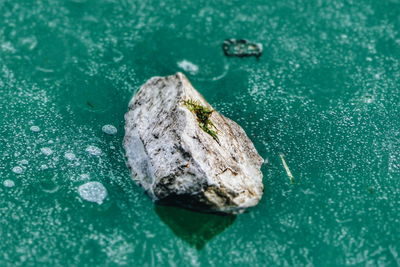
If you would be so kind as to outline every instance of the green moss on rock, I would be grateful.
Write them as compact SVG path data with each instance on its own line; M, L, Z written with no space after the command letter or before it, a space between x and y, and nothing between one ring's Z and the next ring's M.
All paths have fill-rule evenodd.
M183 101L183 103L190 111L196 115L199 126L203 131L209 134L212 138L218 142L217 130L213 123L211 122L210 118L214 110L202 105L198 102L193 100L187 100Z

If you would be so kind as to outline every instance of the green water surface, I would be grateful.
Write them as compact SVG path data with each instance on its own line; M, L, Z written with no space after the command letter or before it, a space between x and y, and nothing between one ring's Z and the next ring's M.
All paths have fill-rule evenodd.
M351 266L400 266L400 0L252 0L248 1L90 0L0 0L0 266ZM169 75L179 71L184 72L196 87L218 111L238 122L245 130L266 162L263 166L265 193L258 206L236 217L201 214L170 207L155 206L130 179L122 146L124 119L128 101L141 84L154 75ZM225 38L245 38L263 44L264 52L261 58L226 58L220 46ZM90 181L98 181L107 189L108 197L98 203L85 201L78 192L78 187ZM283 153L296 182L291 185L280 158ZM101 131L105 124L114 125L119 132L115 135L108 135ZM98 148L95 156L86 151L89 146Z

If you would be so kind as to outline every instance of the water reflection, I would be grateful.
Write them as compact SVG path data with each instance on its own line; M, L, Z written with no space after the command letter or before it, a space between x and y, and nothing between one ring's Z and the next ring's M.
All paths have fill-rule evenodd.
M234 215L221 215L201 213L179 208L169 206L155 205L155 211L160 218L166 225L170 227L174 234L192 246L199 250L203 248L206 244L209 241L214 237L222 232L233 223L236 218Z

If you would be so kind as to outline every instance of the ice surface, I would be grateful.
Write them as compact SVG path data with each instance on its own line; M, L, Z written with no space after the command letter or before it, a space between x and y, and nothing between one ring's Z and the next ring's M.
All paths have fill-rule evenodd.
M400 4L399 0L379 1L354 0L308 1L222 1L135 1L45 0L29 4L25 1L0 1L0 175L3 185L0 189L1 224L0 265L89 266L398 266L400 261L400 218L400 87ZM204 239L202 235L191 235L189 217L186 232L180 232L167 225L186 225L177 218L168 217L168 207L165 213L165 224L141 189L134 184L125 165L121 133L111 137L99 130L109 122L122 130L128 102L140 85L150 77L187 70L177 64L184 60L196 65L199 69L194 75L187 71L194 85L218 111L240 123L268 163L263 166L265 193L259 205L237 219L198 250L185 240ZM226 58L221 50L221 42L227 38L247 38L263 44L264 52L261 58ZM81 201L76 188L93 179L102 183L110 195L100 205ZM291 185L279 156L282 152L296 181ZM84 150L91 145L101 149L101 157L94 156ZM55 152L49 157L40 153L44 146ZM6 179L16 182L13 188L3 186ZM63 158L72 151L78 160ZM58 192L50 193L58 185Z
M102 183L94 181L95 182L89 182L82 185L78 187L78 192L81 197L85 200L90 202L94 202L100 205L102 204L104 200L107 196L107 191L105 187L104 187Z

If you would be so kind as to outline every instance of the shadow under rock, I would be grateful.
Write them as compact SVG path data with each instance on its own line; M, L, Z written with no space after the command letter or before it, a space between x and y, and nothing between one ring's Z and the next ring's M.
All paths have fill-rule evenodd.
M156 204L155 207L155 212L166 225L170 227L174 234L192 246L199 250L201 250L206 244L209 241L214 237L222 232L233 223L236 218L236 215L223 215L202 213L188 210L186 209Z

